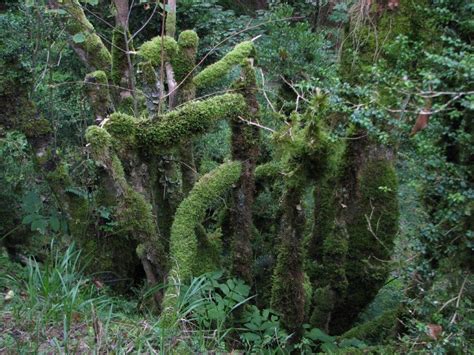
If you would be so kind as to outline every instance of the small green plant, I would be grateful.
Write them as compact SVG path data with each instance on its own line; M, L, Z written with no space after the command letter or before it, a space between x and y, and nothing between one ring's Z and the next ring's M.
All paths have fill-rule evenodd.
M33 327L44 326L62 321L65 334L69 331L74 319L79 317L90 308L92 304L99 304L101 300L93 284L81 274L82 268L80 261L80 251L76 250L74 244L70 246L63 252L52 242L51 246L50 257L43 265L34 259L30 258L27 267L27 278L19 283L18 288L24 291L25 296L23 301L18 303L15 312L17 316L30 320Z
M241 332L239 335L247 350L252 353L269 352L284 353L286 345L290 337L284 329L280 326L279 317L272 311L268 309L260 310L256 306L252 305L246 308L243 318L243 328L239 329Z
M54 233L59 232L61 227L61 223L60 218L56 210L51 209L49 217L43 213L43 203L39 194L34 191L30 191L23 197L22 206L25 215L22 220L22 224L26 225L30 225L32 231L40 233L41 235L45 235L49 231Z

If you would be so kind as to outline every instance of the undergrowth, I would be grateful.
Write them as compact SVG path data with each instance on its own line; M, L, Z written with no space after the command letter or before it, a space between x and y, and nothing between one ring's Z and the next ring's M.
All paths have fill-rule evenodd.
M247 353L283 354L294 352L311 353L315 350L332 352L344 349L355 349L367 347L364 343L355 339L342 341L326 334L317 328L311 329L307 325L305 336L300 343L289 345L292 336L280 327L278 314L269 309L260 310L249 302L253 297L248 286L240 280L225 278L223 272L208 273L194 278L187 284L177 284L178 295L176 321L171 327L163 328L158 317L153 312L151 298L157 288L143 288L135 290L136 294L130 299L114 295L110 289L92 276L85 275L80 251L73 245L63 250L52 242L49 259L41 263L31 258L23 261L23 265L10 260L5 250L1 252L0 261L0 353L153 353L205 353L212 351L225 353L237 350Z

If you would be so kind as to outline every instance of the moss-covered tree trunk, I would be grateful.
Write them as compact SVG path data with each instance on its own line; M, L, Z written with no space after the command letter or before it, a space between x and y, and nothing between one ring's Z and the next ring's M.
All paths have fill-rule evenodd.
M289 187L283 195L281 206L282 212L279 236L280 242L277 265L274 270L272 292L271 307L282 315L282 320L283 324L287 330L294 334L290 342L296 342L301 338L303 330L302 326L305 318L305 301L303 259L302 243L305 221L304 213L302 207L301 200L303 191L301 187Z
M230 215L231 219L232 243L232 273L246 282L250 285L253 283L252 271L253 257L251 241L253 225L252 209L255 191L255 169L259 151L259 132L258 128L243 121L243 117L237 116L231 121L232 139L232 159L238 161L242 161L242 171L241 176L236 186L233 191L233 203ZM247 121L258 120L259 114L259 106L256 97L256 82L252 59L245 59L242 65L242 76L241 80L237 85L244 96L247 106Z

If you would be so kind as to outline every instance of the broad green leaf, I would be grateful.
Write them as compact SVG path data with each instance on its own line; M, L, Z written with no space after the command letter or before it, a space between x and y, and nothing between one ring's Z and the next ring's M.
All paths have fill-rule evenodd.
M26 215L22 220L22 224L27 225L31 223L35 220L39 218L40 218L40 216L35 214L28 214L30 215Z
M36 213L40 210L42 206L42 202L40 197L36 192L32 191L29 191L23 198L23 208L27 213L32 214Z
M52 216L49 221L50 226L52 231L57 232L59 231L60 227L60 223L59 219L55 216Z
M46 228L48 224L47 220L43 219L37 219L33 221L31 225L31 230L33 231L37 231L44 235L46 231Z
M246 332L241 334L241 338L249 342L256 342L260 341L260 336L254 333Z

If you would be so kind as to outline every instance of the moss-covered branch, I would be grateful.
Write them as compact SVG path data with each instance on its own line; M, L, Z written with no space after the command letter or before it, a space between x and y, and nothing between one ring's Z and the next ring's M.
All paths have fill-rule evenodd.
M150 61L153 66L157 67L161 65L162 60L165 62L171 62L176 56L178 52L178 45L174 38L167 36L157 36L146 42L142 44L138 51L138 55L144 58L145 60ZM161 54L163 49L163 55Z
M217 62L207 67L195 76L193 80L197 88L205 88L216 84L224 78L234 66L241 64L244 59L255 56L255 49L253 43L248 41L239 44L230 52Z
M203 176L196 184L188 196L180 205L176 213L174 222L171 231L171 246L170 244L171 257L177 266L177 274L184 280L195 274L196 265L203 256L196 256L197 246L197 240L195 232L196 227L204 217L206 209L218 198L231 188L233 184L237 181L240 175L241 162L230 162L221 165L209 174Z
M67 0L59 1L55 0L56 5L65 10L69 16L66 25L66 30L73 38L71 42L72 47L86 65L92 70L102 70L108 73L111 65L111 56L109 51L95 31L94 27L89 21L85 15L81 6L77 0Z
M207 208L232 187L235 182L239 179L241 170L241 162L229 162L223 164L208 174L202 177L196 184L188 196L180 205L177 210L171 231L170 248L170 256L173 267L170 273L170 281L175 281L180 282L188 280L192 276L209 270L203 269L203 266L209 266L211 261L215 259L215 252L208 255L198 255L199 244L206 244L204 243L199 243L198 236L202 236L202 232L199 232L199 225L205 216ZM166 292L163 305L164 309L162 316L162 326L170 326L176 321L174 311L175 313L176 287L169 287ZM205 245L205 248L213 244L213 243ZM196 235L196 229L198 229L198 235Z
M148 151L156 151L163 148L168 148L179 143L183 139L191 137L193 135L205 133L215 122L221 119L234 117L245 112L246 106L243 96L238 94L225 94L210 98L204 101L195 101L187 104L178 109L160 117L154 120L143 120L138 123L137 128L137 143L144 149Z

